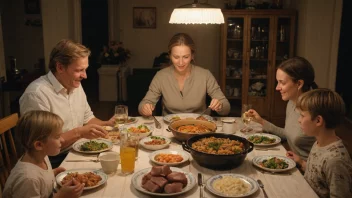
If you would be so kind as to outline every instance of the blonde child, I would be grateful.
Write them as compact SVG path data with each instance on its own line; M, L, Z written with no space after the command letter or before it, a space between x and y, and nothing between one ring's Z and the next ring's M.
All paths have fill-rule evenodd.
M345 105L342 99L337 93L327 89L317 89L305 93L299 97L296 106L300 113L298 121L304 133L308 136L314 136L317 140L313 145L308 158L307 161L302 160L298 155L290 151L287 152L287 156L294 160L305 172L304 177L316 193L322 198L328 197L335 198L343 198L352 197L352 162L350 156L341 139L336 135L335 130L336 128L344 118Z
M56 175L65 170L64 168L60 167L53 170L48 158L48 156L54 156L60 153L61 146L64 140L61 136L63 123L62 119L55 114L45 111L29 111L20 118L17 125L17 136L25 150L24 155L19 160L15 166L11 171L9 178L6 182L3 194L4 198L21 197L54 197L56 198L79 197L85 185L73 180L62 187L57 193L53 193Z

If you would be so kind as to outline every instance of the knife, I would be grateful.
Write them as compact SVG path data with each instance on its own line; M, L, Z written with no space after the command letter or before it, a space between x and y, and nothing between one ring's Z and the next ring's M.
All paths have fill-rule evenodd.
M198 173L198 185L200 188L200 198L203 198L203 181L202 174L200 173Z

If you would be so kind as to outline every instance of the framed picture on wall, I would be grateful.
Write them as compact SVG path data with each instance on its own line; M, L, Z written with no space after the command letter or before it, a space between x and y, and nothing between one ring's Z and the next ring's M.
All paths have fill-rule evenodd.
M156 28L156 7L133 7L133 28Z

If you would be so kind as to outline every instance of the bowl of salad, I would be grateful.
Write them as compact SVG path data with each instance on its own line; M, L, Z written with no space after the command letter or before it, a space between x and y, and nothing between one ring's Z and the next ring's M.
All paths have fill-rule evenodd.
M133 125L124 126L122 130L137 136L141 139L148 136L153 133L154 127L149 125L148 126L143 124L131 124Z

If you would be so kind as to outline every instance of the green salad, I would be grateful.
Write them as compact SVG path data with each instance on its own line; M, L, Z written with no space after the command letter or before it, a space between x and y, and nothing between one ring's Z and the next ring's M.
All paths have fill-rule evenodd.
M282 159L276 158L277 157L272 157L272 158L264 160L260 163L260 166L271 169L285 169L289 167L287 166L289 166L287 162Z
M100 143L96 141L92 141L91 139L91 141L83 143L80 148L81 151L98 151L108 148L108 145L106 143L102 142Z
M276 142L276 139L274 138L270 138L266 136L252 135L254 136L251 136L247 139L251 142L255 144L271 144Z

